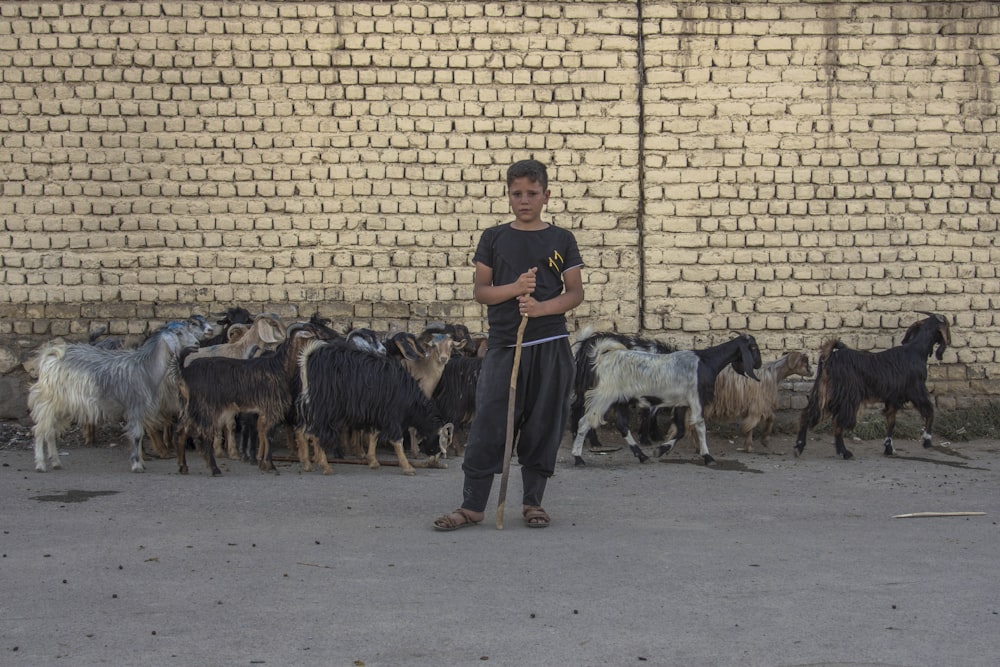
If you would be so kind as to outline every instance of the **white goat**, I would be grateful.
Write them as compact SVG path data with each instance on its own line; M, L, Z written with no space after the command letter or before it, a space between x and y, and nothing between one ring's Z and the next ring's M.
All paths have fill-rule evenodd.
M197 345L200 337L191 323L171 322L153 334L137 349L108 350L83 343L69 344L62 342L50 344L38 352L38 379L29 390L28 403L34 423L35 470L39 472L61 467L55 440L74 422L96 424L106 421L124 420L126 435L131 446L130 459L132 472L144 472L141 442L144 432L160 432L164 426L165 408L177 399L175 356L187 345Z
M572 450L576 466L584 464L581 454L587 433L600 425L607 410L616 403L635 400L643 407L676 407L674 423L677 428L676 436L659 446L658 455L666 454L684 434L686 408L690 408L690 420L698 435L701 455L707 466L715 462L708 451L702 407L712 401L716 377L724 367L732 365L736 371L757 380L752 370L761 366L759 349L753 336L741 334L730 341L704 350L683 350L665 354L630 350L622 343L610 338L595 342L591 351L597 380L595 385L585 393L585 411L579 422ZM629 431L625 437L631 449L642 462L648 460Z
M761 424L761 443L766 449L774 423L780 383L793 374L811 378L812 370L807 355L793 350L775 361L764 363L758 373L759 382L755 382L727 367L720 372L716 380L714 400L705 407L705 418L725 423L740 422L746 452L753 452L753 429Z

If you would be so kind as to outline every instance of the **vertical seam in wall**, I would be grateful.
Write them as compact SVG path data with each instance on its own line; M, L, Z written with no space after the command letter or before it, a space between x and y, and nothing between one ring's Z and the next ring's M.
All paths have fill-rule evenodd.
M645 125L644 102L645 75L643 29L643 0L637 0L636 4L637 12L637 38L636 45L637 49L638 85L637 95L638 133L638 149L637 164L638 196L636 214L638 279L637 292L637 318L640 332L645 330L644 307L644 286L646 277L644 255L644 214L645 192L644 184L645 164Z

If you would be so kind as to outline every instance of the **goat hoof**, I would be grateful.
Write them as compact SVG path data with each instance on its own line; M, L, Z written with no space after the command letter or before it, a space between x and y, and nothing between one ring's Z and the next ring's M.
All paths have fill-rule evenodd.
M848 460L852 458L853 458L853 453L850 451L845 449L842 455L844 459L844 460Z
M891 456L895 455L895 451L892 445L886 445L884 448L884 456Z
M805 446L799 446L797 443L793 448L793 454L795 458L798 458L802 454L804 447Z
M646 463L650 461L650 457L642 453L636 455L640 463Z
M707 466L711 466L716 464L716 460L709 454L705 454L703 457L704 464Z
M674 443L667 445L661 445L657 448L656 453L657 458L660 458L665 455L672 451L673 447L674 447Z
M217 467L212 469L212 476L220 476L222 475L222 471L218 468Z
M188 474L189 471L187 466L183 466L179 466L179 468L178 473L184 475Z
M585 466L586 464L583 458L580 456L575 455L574 458L574 465L577 466Z

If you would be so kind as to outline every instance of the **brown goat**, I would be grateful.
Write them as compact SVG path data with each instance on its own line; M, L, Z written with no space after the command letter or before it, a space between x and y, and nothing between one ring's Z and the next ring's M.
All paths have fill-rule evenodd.
M769 445L769 438L773 427L780 383L791 375L812 376L812 369L807 355L794 350L774 361L764 363L758 373L759 383L738 374L728 366L716 378L714 400L705 407L705 418L725 423L740 422L745 451L752 452L754 428L761 424L761 443L766 449Z

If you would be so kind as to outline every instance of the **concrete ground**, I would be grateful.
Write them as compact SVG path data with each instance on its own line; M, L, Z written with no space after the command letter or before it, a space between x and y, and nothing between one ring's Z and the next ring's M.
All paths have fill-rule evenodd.
M39 474L26 442L0 448L0 502L3 508L0 568L0 665L160 665L495 666L569 665L788 666L797 665L994 666L1000 653L1000 531L1000 442L943 443L927 451L914 442L897 441L898 457L884 458L880 442L854 442L854 460L837 459L828 434L820 434L794 459L789 436L777 437L769 454L739 452L726 439L709 439L718 467L703 467L688 441L662 461L640 465L627 451L587 456L587 467L574 467L566 444L545 501L554 523L547 530L527 529L519 519L520 479L513 467L503 530L496 530L492 505L483 524L451 533L432 531L432 518L459 505L461 480L460 462L405 477L398 468L339 465L332 476L300 473L298 463L282 463L277 476L236 461L223 462L224 475L213 479L197 456L184 477L170 460L153 460L142 475L129 472L126 447L64 445L63 469ZM892 518L903 513L985 511L985 516Z

